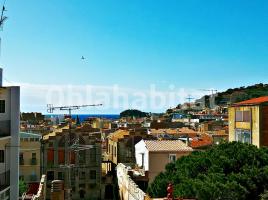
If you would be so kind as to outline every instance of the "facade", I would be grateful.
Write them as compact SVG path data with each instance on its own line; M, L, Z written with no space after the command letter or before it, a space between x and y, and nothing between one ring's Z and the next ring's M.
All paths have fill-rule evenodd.
M2 69L0 69L0 199L6 200L7 199L18 199L19 195L19 189L18 185L19 179L19 137L20 115L20 88L16 86L8 87L2 87Z
M72 199L79 199L83 198L88 199L99 199L101 196L101 134L98 129L94 129L89 126L85 125L82 127L72 127L71 130L66 128L63 129L59 132L52 134L48 137L44 137L43 145L42 149L44 157L43 158L43 168L44 172L47 176L47 197L50 197L51 184L53 180L64 180L64 186L71 189ZM76 145L71 145L75 142L76 140Z
M157 138L152 135L147 134L147 129L137 129L133 130L118 130L111 134L107 137L108 142L107 143L107 156L109 161L116 165L119 163L135 163L135 144L137 144L140 140L145 139L152 139Z
M41 148L41 144L40 139L41 141L41 135L38 134L21 132L20 135L20 152L19 157L20 171L19 178L23 180L28 184L39 182L41 177L40 174L40 165L41 159L40 154Z
M97 118L93 118L92 121L92 128L105 129L111 129L111 121L107 119Z
M179 158L183 156L188 155L193 151L191 147L189 147L184 143L182 141L176 140L141 140L140 142L135 145L135 151L136 163L139 167L144 169L145 174L147 174L147 180L150 184L151 183L157 175L161 172L165 170L165 167L167 163L173 162Z
M261 97L248 100L233 104L228 108L229 118L229 141L238 141L255 145L258 147L264 146L268 146L268 96L264 96L266 97Z

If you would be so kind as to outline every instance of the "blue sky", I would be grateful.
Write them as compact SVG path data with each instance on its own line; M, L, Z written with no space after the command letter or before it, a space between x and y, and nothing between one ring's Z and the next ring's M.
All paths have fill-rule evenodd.
M159 0L57 0L50 1L31 0L7 0L6 4L8 20L4 25L4 29L0 34L2 39L1 56L0 62L4 69L6 82L37 85L67 85L65 84L80 85L110 86L116 84L123 88L129 88L137 90L147 90L152 83L162 91L166 91L170 85L187 90L209 88L222 90L232 87L237 87L262 82L267 83L268 71L268 1L264 0ZM22 88L22 110L28 111L41 110L41 100L37 107L31 107L30 98L23 93L28 88ZM119 112L115 109L108 109L104 112ZM83 54L85 60L80 59ZM164 105L168 107L172 105Z

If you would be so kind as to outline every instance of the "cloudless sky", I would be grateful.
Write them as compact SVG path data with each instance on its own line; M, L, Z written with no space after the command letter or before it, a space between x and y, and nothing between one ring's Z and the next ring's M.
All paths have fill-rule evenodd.
M131 88L147 89L149 84L158 84L162 89L173 83L176 87L191 88L205 88L226 89L230 87L238 87L261 82L268 83L268 0L121 0L55 0L51 1L33 0L6 0L6 6L8 19L1 34L2 42L0 62L5 71L5 78L13 82L37 84L83 84L106 85L116 84ZM86 60L81 60L81 56L85 56Z

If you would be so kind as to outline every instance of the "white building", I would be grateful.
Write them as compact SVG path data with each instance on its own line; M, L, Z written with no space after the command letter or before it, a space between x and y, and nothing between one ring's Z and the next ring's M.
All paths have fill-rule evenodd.
M17 86L7 87L2 86L2 70L0 67L0 199L5 200L9 199L14 200L18 199L19 195L19 136L20 104L20 87Z
M189 147L183 142L179 140L142 140L136 144L135 147L135 153L136 163L139 167L144 169L145 175L147 182L151 183L157 175L161 172L165 170L165 166L170 162L174 162L179 158L183 156L189 155L193 150L191 147Z

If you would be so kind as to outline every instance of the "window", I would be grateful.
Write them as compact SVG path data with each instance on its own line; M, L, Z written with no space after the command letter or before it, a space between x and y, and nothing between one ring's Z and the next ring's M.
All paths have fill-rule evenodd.
M235 121L238 122L250 122L251 120L251 112L249 111L243 111L237 110L235 114Z
M53 142L49 142L49 147L53 147Z
M47 171L47 180L51 181L54 180L54 171Z
M81 180L85 180L86 176L86 173L84 172L80 172L79 175L79 179Z
M58 164L64 164L65 162L65 151L62 149L58 149Z
M37 176L34 171L33 173L32 171L32 173L29 178L30 178L30 181L35 181L33 182L37 181Z
M144 153L141 153L142 157L142 168L144 168Z
M115 148L114 146L114 152L115 158L117 155L116 146Z
M58 172L58 179L60 180L64 180L64 173L62 172Z
M85 151L80 151L79 154L79 163L81 164L85 164L86 162L86 155Z
M4 163L5 161L5 155L3 154L5 154L4 151L5 150L0 150L0 163Z
M250 130L242 129L236 129L235 132L235 137L236 141L240 141L239 142L251 144L251 134Z
M5 113L5 100L0 100L0 113Z
M24 160L23 153L20 153L19 158L20 165L24 165Z
M36 159L36 153L32 153L32 159Z
M96 148L92 148L91 150L90 148L90 162L95 163L96 161Z
M54 163L54 149L50 148L47 150L47 161L48 165L52 166Z
M169 162L175 162L176 160L176 154L169 154Z
M243 111L243 121L246 122L250 122L251 120L251 112L249 111Z
M90 170L90 179L96 179L96 170Z

